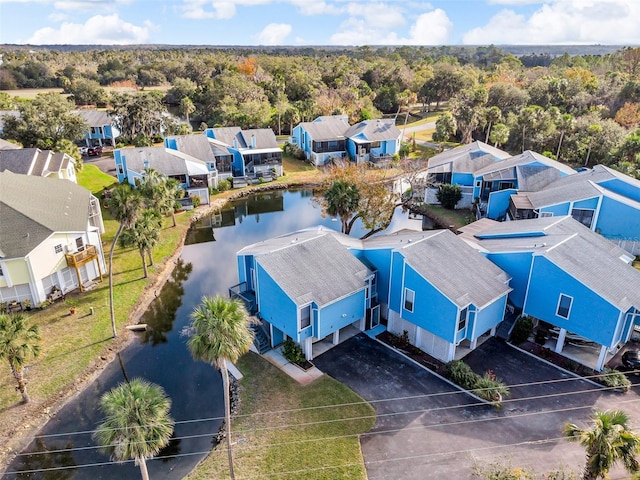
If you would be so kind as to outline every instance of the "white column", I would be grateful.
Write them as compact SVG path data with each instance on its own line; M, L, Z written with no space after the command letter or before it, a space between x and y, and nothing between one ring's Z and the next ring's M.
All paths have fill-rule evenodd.
M304 339L302 343L302 347L305 354L305 357L307 361L312 361L313 359L313 352L312 350L313 346L312 341L312 337L307 337L309 338Z
M361 318L359 322L359 328L361 331L365 331L366 327L366 316L362 318Z
M597 363L595 369L596 371L600 371L603 369L606 357L607 349L607 347L603 345L600 350L600 352Z
M494 336L496 335L497 327L498 326L494 326L491 330L490 332L490 336Z
M332 344L334 345L334 346L339 344L340 340L339 339L339 330L337 330L333 332Z
M446 361L448 362L454 360L455 356L456 347L454 343L449 343L449 347Z
M559 333L555 349L553 350L557 353L561 353L563 349L565 339L567 331L566 329L562 328L561 328L559 332Z
M470 350L474 350L476 348L477 344L477 337L470 342Z

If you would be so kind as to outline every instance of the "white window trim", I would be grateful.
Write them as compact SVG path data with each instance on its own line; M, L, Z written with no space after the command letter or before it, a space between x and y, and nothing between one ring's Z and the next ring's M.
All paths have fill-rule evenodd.
M402 305L404 310L413 313L415 308L415 301L416 297L415 295L415 291L412 290L406 287L405 288L403 294ZM411 309L406 308L407 292L411 292L412 294Z
M465 307L465 308L460 310L458 315L457 332L459 332L465 330L467 326L469 314L469 307ZM460 328L460 324L463 319L461 316L464 311L465 313L464 320L464 324L465 325Z
M540 218L545 218L552 217L554 216L553 212L548 212L544 211L546 212L540 212L539 215Z
M566 294L561 293L558 298L558 300L555 313L557 317L567 320L570 316L571 311L574 298ZM559 313L559 309L561 301L563 297L570 299L569 308L568 306L567 316L565 317Z

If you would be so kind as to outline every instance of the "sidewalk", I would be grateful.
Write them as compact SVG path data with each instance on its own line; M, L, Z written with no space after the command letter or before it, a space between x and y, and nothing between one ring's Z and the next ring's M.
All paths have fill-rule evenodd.
M307 385L311 383L316 379L322 376L324 374L318 368L314 367L306 371L288 361L282 354L279 348L275 348L265 353L262 356L292 378L302 385Z

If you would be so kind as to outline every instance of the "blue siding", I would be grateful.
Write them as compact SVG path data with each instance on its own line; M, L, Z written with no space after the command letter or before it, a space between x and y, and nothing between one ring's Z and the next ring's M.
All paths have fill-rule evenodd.
M390 289L389 308L397 312L401 312L401 304L403 292L402 284L403 284L402 280L403 272L404 258L399 252L392 252L392 263L391 276L390 280L391 284Z
M595 210L597 208L599 200L599 197L595 197L591 198L574 202L573 208L578 209L591 209Z
M450 342L455 342L455 336L457 325L458 307L447 298L422 277L415 272L411 267L407 265L406 270L404 287L408 288L416 292L413 313L402 308L401 315L405 320L409 321L434 334Z
M377 271L377 290L379 303L389 304L389 289L391 269L391 249L380 249L378 250L366 250L363 252L358 252L357 257L364 257L368 262L374 266Z
M451 183L455 185L456 184L463 186L473 186L474 179L472 173L457 173L453 172Z
M239 151L229 148L230 154L231 152L233 156L232 167L233 176L245 176L245 169L244 160L241 153Z
M476 312L473 330L469 325L466 337L467 339L471 340L480 336L487 331L496 326L503 320L505 308L506 306L507 296L506 294L482 310Z
M540 212L551 212L555 216L570 215L569 207L569 203L565 202L557 205L549 206L544 207L540 208Z
M125 180L127 171L126 164L126 159L120 150L114 150L114 159L116 167L116 172L119 184ZM122 165L122 171L125 173L120 174L117 167L118 165Z
M318 338L322 338L364 317L365 313L365 291L361 290L338 301L328 305L321 309L318 330L315 336ZM346 313L346 316L341 316Z
M528 281L532 258L532 252L520 252L516 253L490 253L486 257L512 277L510 285L513 289L509 296L510 301L516 308L523 308Z
M503 218L505 216L509 206L509 202L511 195L517 193L517 189L507 189L503 190L490 193L488 202L487 215L490 218L495 220Z
M544 257L536 256L533 262L532 278L524 310L528 314L574 333L585 337L603 345L610 346L614 343L614 339L619 317L619 310L591 290L563 271ZM556 315L557 304L560 294L571 296L573 300L569 314L569 318L565 319Z
M616 239L634 239L636 240L640 238L640 210L637 209L605 196L602 202L601 207L596 226L597 231L607 238Z
M612 180L601 182L600 185L614 192L634 200L640 202L640 189L636 186L626 182L620 179L612 179Z
M356 150L355 143L349 139L348 139L346 143L347 152L350 158L355 158L356 154Z
M238 283L241 283L247 281L249 276L248 273L249 269L248 262L252 261L252 257L248 256L238 256L237 259Z
M297 307L293 301L287 296L270 276L269 276L258 263L257 268L258 283L260 286L260 301L259 310L260 316L292 338L297 339L298 335L297 314Z

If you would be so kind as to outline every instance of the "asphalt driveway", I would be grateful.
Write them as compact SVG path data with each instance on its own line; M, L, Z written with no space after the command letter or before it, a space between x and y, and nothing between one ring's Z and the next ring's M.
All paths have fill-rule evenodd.
M468 363L479 372L491 369L511 387L512 397L500 409L480 403L406 358L363 334L359 334L315 359L314 363L321 370L352 388L375 407L378 417L373 429L360 438L369 479L471 478L473 464L511 460L514 466L526 466L540 473L567 466L577 472L583 465L584 453L579 445L569 443L563 438L562 429L566 422L583 423L594 407L631 396L638 398L633 391L625 396L603 391L590 383L576 378L509 346L498 340L492 339L481 346L468 357ZM612 472L611 478L625 478L621 473Z

